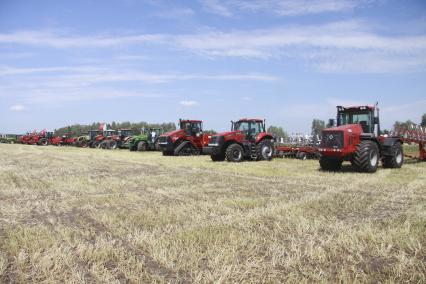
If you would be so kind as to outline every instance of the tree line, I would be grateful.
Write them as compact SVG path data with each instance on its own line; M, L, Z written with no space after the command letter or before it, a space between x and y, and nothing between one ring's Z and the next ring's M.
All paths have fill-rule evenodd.
M131 129L135 134L139 134L142 128L162 128L165 132L177 129L175 123L170 122L162 123L132 122L127 121L123 122L116 122L114 121L110 123L107 123L107 128L115 130L126 129ZM74 136L80 136L86 134L90 130L98 130L102 122L94 122L86 125L82 124L75 124L56 129L54 131L54 135L57 136L67 135Z

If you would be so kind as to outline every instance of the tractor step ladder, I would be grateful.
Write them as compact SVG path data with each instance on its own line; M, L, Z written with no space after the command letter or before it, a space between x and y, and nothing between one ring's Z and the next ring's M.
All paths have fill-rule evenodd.
M257 158L257 145L254 143L252 143L251 146L251 159L256 160Z
M414 143L419 145L419 155L420 156L416 157L405 155L412 158L417 158L420 160L425 161L426 159L426 152L425 148L426 144L426 128L420 126L414 125L409 126L411 127L395 127L395 128L392 134L401 137L403 141L409 144Z

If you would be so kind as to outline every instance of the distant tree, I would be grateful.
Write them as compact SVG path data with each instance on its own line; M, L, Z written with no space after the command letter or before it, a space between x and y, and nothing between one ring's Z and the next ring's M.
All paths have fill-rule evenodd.
M317 119L313 119L312 124L311 131L311 135L314 137L321 136L321 133L322 131L325 127L325 122L323 120Z
M408 120L404 122L396 121L394 124L394 128L409 128L413 125L418 125L410 120Z
M203 132L208 133L209 133L213 135L218 133L216 132L218 131L216 131L212 129L210 130L206 130Z
M422 127L426 127L426 113L424 113L422 117L421 124Z
M288 138L289 136L287 132L282 129L284 128L271 125L271 126L268 127L267 132L272 133L275 137L280 138Z

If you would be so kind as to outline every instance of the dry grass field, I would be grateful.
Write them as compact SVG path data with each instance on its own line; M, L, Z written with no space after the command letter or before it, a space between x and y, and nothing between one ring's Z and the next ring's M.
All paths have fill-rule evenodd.
M320 172L318 161L310 160L275 159L271 162L212 163L209 157L162 157L159 152L134 153L123 150L112 151L89 149L46 147L2 144L0 148L0 283L153 283L195 283L264 282L268 283L295 282L399 282L426 283L426 163L407 163L401 170L381 169L375 174L358 174L345 167L341 173Z

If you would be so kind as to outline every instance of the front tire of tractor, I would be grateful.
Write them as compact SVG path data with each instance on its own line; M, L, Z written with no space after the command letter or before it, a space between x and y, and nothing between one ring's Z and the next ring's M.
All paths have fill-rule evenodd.
M366 140L361 142L357 147L357 151L355 153L351 162L352 166L359 172L374 173L377 169L379 161L379 150L377 144L372 141Z
M341 169L343 160L338 159L325 157L321 157L319 161L321 168L324 171L337 171Z
M146 151L147 149L147 145L145 141L140 141L137 146L137 151Z
M211 155L211 159L213 162L224 161L225 159L225 155L223 154L219 154L215 155Z
M273 143L268 139L263 139L257 146L257 150L256 157L257 155L257 160L267 160L269 161L273 159Z
M107 146L108 146L108 149L113 149L113 150L117 149L118 144L117 141L112 140L114 141L110 141Z
M226 154L225 155L228 162L241 162L243 159L243 150L242 146L236 143L229 145L226 150Z
M47 146L48 144L48 143L47 139L43 139L45 138L41 139L38 141L38 145L43 146Z
M391 152L394 154L391 156L384 156L382 159L382 164L384 168L401 168L403 164L404 160L403 148L400 142L396 142L392 147Z

